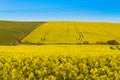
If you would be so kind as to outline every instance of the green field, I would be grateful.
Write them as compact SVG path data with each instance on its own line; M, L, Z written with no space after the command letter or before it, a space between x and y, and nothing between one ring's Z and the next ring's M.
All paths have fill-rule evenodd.
M19 40L24 37L30 32L34 29L42 24L41 22L20 22L6 21L0 21L0 45L13 45L17 43L18 41Z
M40 44L72 44L87 43L85 42L90 43L105 43L110 40L117 40L115 41L120 42L120 24L116 23L108 23L92 22L48 22L38 27L22 40L22 43Z

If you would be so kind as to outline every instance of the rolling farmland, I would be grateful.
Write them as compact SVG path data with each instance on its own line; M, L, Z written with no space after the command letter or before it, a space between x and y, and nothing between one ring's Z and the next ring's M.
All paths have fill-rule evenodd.
M21 41L23 43L40 44L77 44L86 42L93 43L102 42L106 42L110 40L117 40L115 41L120 42L120 24L116 23L105 23L89 22L48 22L38 27L32 32Z
M91 45L78 45L76 44L87 43L91 44L89 43L105 42L105 43L110 40L115 40L120 43L120 24L116 23L106 23L84 22L56 22L36 23L26 23L6 22L8 23L2 22L0 25L0 44L3 44L0 47L0 80L120 80L120 45L95 45L97 44ZM22 42L18 45L14 46L2 46L4 45L10 45L10 43L14 43L18 40L15 39L20 39L21 41ZM27 45L29 44L37 44L35 45ZM47 44L45 45L38 45L40 44ZM63 45L58 45L58 44L62 44Z

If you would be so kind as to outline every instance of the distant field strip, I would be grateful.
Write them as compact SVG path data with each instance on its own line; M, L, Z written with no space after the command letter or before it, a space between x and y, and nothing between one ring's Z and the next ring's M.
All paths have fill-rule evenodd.
M120 24L116 23L105 23L89 22L48 22L38 27L27 36L21 41L22 43L37 44L77 44L85 42L93 43L102 42L106 42L110 40L115 40L119 42L120 42Z
M88 46L84 45L46 45L38 46L30 45L30 46L28 45L26 46L0 46L0 52L2 55L6 55L6 54L3 53L8 53L7 55L11 55L9 54L12 53L13 53L17 55L16 53L26 54L27 53L37 55L38 52L40 54L38 55L43 55L47 54L46 55L50 54L51 55L55 55L57 53L60 55L68 55L70 54L71 56L74 55L78 56L79 52L81 55L85 54L89 55L88 54L92 55L90 54L94 54L93 57L96 53L96 55L99 55L100 52L100 56L102 54L109 54L110 56L110 53L119 53L120 51L116 49L117 50L112 50L111 51L110 46L106 45L96 45L98 46L94 45L86 45Z

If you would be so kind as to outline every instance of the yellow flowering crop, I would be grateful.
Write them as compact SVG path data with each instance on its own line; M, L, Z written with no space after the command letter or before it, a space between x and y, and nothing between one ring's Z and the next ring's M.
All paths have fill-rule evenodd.
M93 45L89 46L81 45L68 45L45 45L43 46L0 46L0 80L120 80L120 51L118 50L110 50L109 46L97 46Z

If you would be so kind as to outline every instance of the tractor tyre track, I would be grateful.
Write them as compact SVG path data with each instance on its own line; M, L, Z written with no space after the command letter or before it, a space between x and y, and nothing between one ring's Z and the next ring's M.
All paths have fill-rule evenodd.
M46 41L46 38L49 33L50 33L51 29L47 29L49 30L46 30L43 34L41 38L41 41Z
M81 31L80 33L80 31L77 24L75 23L74 22L74 27L76 31L76 32L79 36L77 40L80 41L82 41L83 37L84 37L82 33Z

